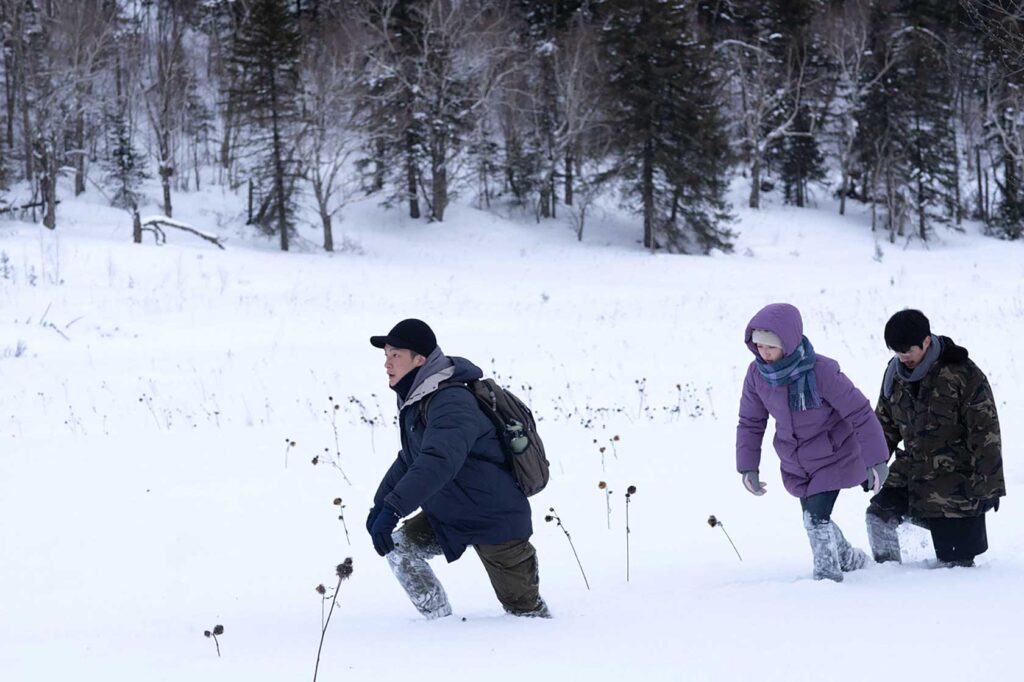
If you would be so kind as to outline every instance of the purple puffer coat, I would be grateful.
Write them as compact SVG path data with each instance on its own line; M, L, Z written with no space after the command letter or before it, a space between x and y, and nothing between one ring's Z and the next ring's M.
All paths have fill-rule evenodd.
M736 451L737 471L742 472L759 469L761 446L769 414L776 420L776 433L773 444L780 459L783 484L793 496L804 497L822 492L857 486L867 479L867 468L888 459L889 451L879 422L867 399L841 371L837 362L818 354L814 370L823 406L803 411L792 411L789 406L787 386L772 387L761 375L754 361L750 364L744 382L740 406ZM753 329L771 330L781 338L787 356L801 343L803 335L802 319L797 307L780 303L766 306L752 318L746 329L744 339L749 349L757 356L757 349L751 338Z

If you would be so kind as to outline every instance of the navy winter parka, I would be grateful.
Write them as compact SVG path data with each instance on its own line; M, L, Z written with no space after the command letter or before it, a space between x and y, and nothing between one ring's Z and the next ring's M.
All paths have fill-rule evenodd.
M465 358L445 356L438 347L422 367L404 402L399 398L399 423L401 430L402 450L384 477L374 497L374 505L387 504L404 517L422 508L449 562L458 559L470 544L495 544L528 538L533 534L529 501L515 483L492 423L479 407L474 396L467 390L458 387L438 388L442 381L466 381L482 378L482 371ZM420 408L420 401L436 392L429 400L425 424Z

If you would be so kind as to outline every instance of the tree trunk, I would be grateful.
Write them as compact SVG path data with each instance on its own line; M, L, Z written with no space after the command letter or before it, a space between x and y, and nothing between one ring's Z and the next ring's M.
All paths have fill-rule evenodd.
M952 153L954 184L954 193L952 210L955 224L959 229L962 225L961 196L958 145L955 126L955 121L950 127L950 132L952 139Z
M550 214L553 219L557 218L556 206L557 202L556 179L553 171L550 178L550 186L549 190L550 200Z
M406 172L407 194L409 205L409 212L410 218L419 219L421 215L418 199L417 168L415 159L414 140L411 133L407 133L405 143L406 143L405 156Z
M86 159L85 148L85 125L83 107L81 100L78 101L78 112L75 118L75 125L74 132L76 149L74 166L75 170L74 185L74 193L77 197L86 191L85 172Z
M985 215L991 217L991 202L990 197L989 174L987 170L984 174L984 198L985 208L984 206Z
M549 183L545 181L541 183L539 195L539 209L538 213L540 218L546 219L551 217L550 212L550 196Z
M159 165L159 173L161 181L163 196L164 213L168 217L172 217L171 178L174 173L173 164L171 160L170 137L170 132L166 129L159 136L160 141L158 147L161 157Z
M55 156L55 149L48 140L43 165L43 177L40 183L43 196L44 208L43 222L46 227L52 230L56 229L56 200L57 166Z
M275 187L277 219L280 236L280 246L282 251L289 251L289 242L285 188L285 171L283 157L282 143L278 117L277 96L273 78L270 84L272 92L272 107L271 111L273 143L274 183Z
M642 185L644 246L653 252L656 248L654 228L655 221L654 180L653 142L649 138L645 143L642 165Z
M926 209L924 201L924 196L923 181L918 178L917 187L917 204L919 224L919 235L922 241L927 241L926 222Z
M11 50L3 50L4 76L5 92L6 114L6 137L8 149L13 149L14 145L14 124L16 100L16 77L14 73L15 64Z
M382 137L378 137L374 142L374 165L373 182L372 186L374 192L379 192L384 189L385 181L385 163L384 159L386 152L385 142Z
M133 212L133 242L137 244L142 244L142 229L140 216L137 210Z
M564 203L568 206L572 206L573 202L573 195L574 189L573 185L574 181L573 172L573 165L574 161L571 153L567 153L565 160L564 196Z
M751 166L751 189L748 204L749 208L759 209L761 166L761 159L755 156Z
M977 180L978 201L977 212L979 218L983 220L987 225L988 221L988 216L985 210L981 160L981 149L978 145L975 150L976 151L975 160Z
M34 178L35 172L33 148L33 140L35 136L35 132L31 122L31 118L29 109L27 91L28 86L25 80L24 72L19 82L21 99L20 103L22 115L22 133L24 137L23 143L25 150L25 178L31 183Z
M195 139L193 147L193 162L194 168L195 190L200 192L200 186L201 174L198 155L199 141Z
M324 234L324 250L328 252L334 252L334 246L332 226L332 217L328 212L321 210L321 217Z
M443 139L436 144L431 162L432 182L432 212L431 219L439 222L443 221L445 211L448 200L448 189L446 155L446 144Z
M232 163L232 148L231 141L233 132L234 114L234 105L233 98L229 95L227 99L226 108L224 119L224 128L220 151L220 162L221 166L227 173L230 178L230 171Z
M849 174L845 166L842 170L842 174L840 194L840 200L839 215L845 215L846 201L847 195L849 191Z

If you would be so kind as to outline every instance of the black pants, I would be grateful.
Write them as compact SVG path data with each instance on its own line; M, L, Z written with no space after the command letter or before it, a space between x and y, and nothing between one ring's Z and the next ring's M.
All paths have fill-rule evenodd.
M828 491L800 498L801 506L803 511L808 514L813 525L823 525L828 523L839 493L838 489L833 491Z
M930 531L937 558L941 561L952 563L968 563L988 549L985 515L953 518L942 517L924 518L907 518L909 510L909 496L906 488L884 488L871 499L867 513L875 515L885 521L896 519L900 521L907 520Z

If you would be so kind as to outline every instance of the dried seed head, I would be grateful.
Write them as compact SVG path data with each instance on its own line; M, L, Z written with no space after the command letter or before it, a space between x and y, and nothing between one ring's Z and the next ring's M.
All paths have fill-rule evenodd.
M613 436L612 440L616 442L620 441L620 436L617 434Z
M323 595L326 593L326 589L324 585L320 584L316 586L315 590L318 594Z
M296 442L295 440L291 440L289 444L292 447L296 446Z
M550 506L549 511L553 513L554 512L555 512L554 508Z
M205 630L204 633L204 637L208 638L211 636L211 632L209 630Z
M599 451L602 455L606 450L606 449L603 445L599 449Z
M604 481L600 481L598 485L599 489L603 490L607 488L607 483Z
M317 465L319 462L319 456L314 456L311 461L311 462L313 465Z
M554 517L550 515L547 515L544 517L546 522L550 522L554 520Z
M213 633L215 635L222 635L224 631L224 627L219 624L214 626Z
M717 519L714 515L710 515L707 520L708 525L713 528L717 526L719 523Z
M338 506L342 505L342 500L339 496L338 498L334 498L333 503L333 505Z
M627 495L630 496L634 495L636 492L636 486L634 485L629 485L627 489Z
M350 557L345 559L343 563L339 564L336 568L336 575L342 580L349 578L352 574L353 570L352 559Z

